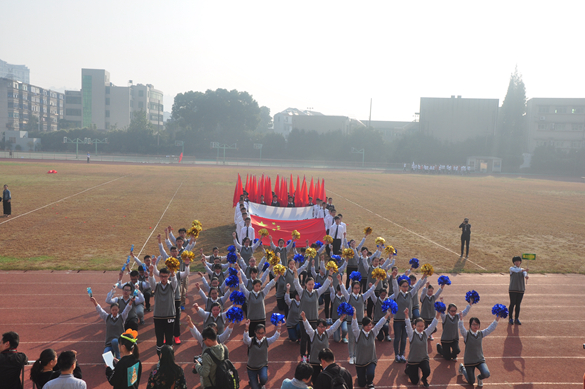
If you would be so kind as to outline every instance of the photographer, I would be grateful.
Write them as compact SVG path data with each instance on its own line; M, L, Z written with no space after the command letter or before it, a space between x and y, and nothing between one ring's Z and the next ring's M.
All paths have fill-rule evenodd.
M466 258L467 260L469 254L470 232L471 226L469 223L469 219L465 218L463 223L460 224L459 228L462 229L461 240L461 254L460 258L464 258L463 257L464 246L466 246Z

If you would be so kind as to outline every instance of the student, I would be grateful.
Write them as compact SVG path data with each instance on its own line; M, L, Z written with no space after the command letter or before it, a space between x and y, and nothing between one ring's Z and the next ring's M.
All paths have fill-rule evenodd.
M168 345L164 345L161 350L161 357L158 363L153 368L149 377L146 389L152 389L165 388L167 387L175 389L187 389L187 386L183 369L175 363L175 358L173 348Z
M150 287L150 283L148 281L148 270L146 270L150 264L150 256L147 256L146 255L145 260L146 262L146 256L148 259L148 264L140 265L138 269L138 281L139 289L142 294L144 298L144 304L142 314L140 317L140 312L137 313L141 320L140 324L144 324L144 312L151 312L150 300L152 296L152 291Z
M213 324L216 329L216 331L220 336L224 331L225 325L228 321L226 316L226 312L221 312L221 307L219 303L216 302L211 305L211 310L207 311L203 310L196 302L193 306L196 314L203 320L203 324L204 328L208 327L209 325Z
M362 249L362 247L366 240L367 236L368 235L364 235L364 236L356 248L356 241L352 239L349 242L349 246L354 252L354 256L347 261L347 274L345 287L348 289L350 284L350 280L349 275L353 272L358 270L359 253Z
M428 281L426 285L422 290L420 299L421 305L421 316L425 323L425 329L429 326L433 320L435 311L434 305L444 288L445 284L441 285L437 291L437 292L433 294L435 288ZM429 335L428 339L429 351L431 348L431 343L434 339L432 334L436 332L436 327L435 330Z
M254 251L263 243L260 238L256 243L252 244L251 242L254 241L254 238L250 238L244 237L241 245L237 240L235 232L231 235L233 236L233 241L234 245L239 252L243 260L248 267L249 265L250 259L253 258Z
M341 291L341 287L339 284L334 288L332 284L330 287L330 296L332 296L331 305L331 317L333 321L336 321L339 317L337 310L340 304L347 301L345 297ZM334 341L338 342L342 342L348 344L347 336L348 330L347 320L342 322L340 327L333 333Z
M522 259L520 256L516 256L512 259L514 266L510 267L510 275L509 294L510 298L509 313L509 323L512 324L521 325L519 319L520 307L525 290L525 282L529 277L527 273L528 269L521 268ZM516 309L514 318L513 320L514 308Z
M131 308L125 320L125 329L131 328L137 332L138 326L138 318L136 308L139 304L144 302L144 298L139 290L137 296L133 295L135 289L134 285L130 283L127 283L122 286L123 290L123 297L113 297L115 291L119 284L114 285L111 291L107 295L105 300L106 304L112 304L117 303L122 311L125 311L126 305L130 304Z
M393 327L395 335L394 347L395 357L395 362L400 363L407 363L404 355L407 337L405 320L406 318L404 314L406 307L409 313L412 307L412 294L417 292L421 286L426 282L426 275L424 275L410 291L409 288L409 282L402 278L399 284L396 279L391 280L393 281L394 299L398 306L398 310L396 315L393 320Z
M413 289L413 285L415 285L417 280L416 276L414 274L410 274L409 276L410 282L409 291L411 292L412 296L412 315L413 319L420 317L420 307L419 296L418 291L414 292L412 291Z
M315 270L314 261L312 258L310 261L313 262L311 268L311 273L315 282L321 285L325 283L325 282L329 276L329 271L326 270L324 262L321 262L321 265L319 267L318 274ZM319 305L324 305L325 318L329 320L331 316L330 305L331 300L330 296L329 287L319 296ZM333 285L333 282L330 284Z
M289 306L286 304L285 300L286 284L292 285L295 279L298 279L298 276L294 275L300 271L304 271L308 267L309 261L306 261L297 271L295 261L291 259L287 261L287 265L286 269L284 273L279 279L276 283L276 297L277 307L279 311L283 311L286 317L288 313ZM280 256L280 253L275 255ZM272 272L272 266L271 269Z
M319 315L319 305L318 301L320 296L326 291L331 283L331 277L330 275L322 286L318 290L314 290L315 282L312 278L308 278L305 284L305 288L301 287L298 277L298 273L296 268L294 268L294 276L295 274L294 285L297 292L301 297L300 300L300 310L304 312L312 328L316 328ZM302 358L306 358L306 354L310 352L310 345L308 333L305 331L304 327L301 327L301 341L300 352Z
M142 367L139 357L139 352L137 344L137 332L133 330L129 329L119 336L118 341L122 358L119 360L114 360L114 369L110 369L109 365L106 369L106 375L110 384L115 389L138 389L140 382Z
M373 321L375 326L380 320L382 320L385 314L382 310L383 303L387 300L393 300L394 296L387 297L387 293L386 289L381 289L378 296L374 293L370 295L370 299L373 303ZM389 324L386 322L382 327L380 332L378 333L377 338L380 342L385 340L389 342L392 340L389 334Z
M420 380L425 387L430 387L427 379L430 374L429 358L428 353L428 339L436 328L440 312L436 311L436 316L432 321L430 325L425 329L425 324L423 319L419 317L414 319L413 326L410 322L408 308L404 310L405 317L406 331L410 346L409 356L405 371L409 378L412 384L417 385L419 381L418 369L420 369L422 373Z
M278 241L278 247L274 245L272 236L270 234L269 237L271 250L274 250L275 255L279 255L280 261L281 264L286 266L288 253L293 247L296 239L294 238L291 239L289 244L285 246L285 241L281 237Z
M23 387L24 383L20 381L20 377L25 365L28 365L28 359L25 354L17 351L19 344L19 335L15 332L11 331L2 334L2 342L0 356L0 376L2 380L2 388L11 389L18 389Z
M37 388L40 389L49 381L61 376L61 370L57 363L58 359L57 354L53 349L49 348L42 351L40 355L31 367L30 376L31 381L33 381ZM73 372L74 378L82 379L82 375L80 367L76 366ZM77 354L77 351L72 350L73 353Z
M362 319L362 327L361 330L356 319L356 309L354 309L351 328L355 342L356 355L355 360L355 364L358 382L358 386L362 388L366 387L370 388L374 387L373 383L377 361L375 340L381 328L389 319L392 312L389 309L383 319L379 321L375 327L372 321L368 316Z
M132 303L126 304L123 312L119 315L120 308L118 302L111 303L110 308L110 314L109 314L103 310L94 297L90 297L90 300L94 305L98 314L106 323L105 340L105 346L104 353L111 351L116 358L120 357L118 342L118 337L125 331L124 324L133 305ZM134 301L135 297L134 296L130 299Z
M449 304L447 308L447 314L443 313L441 315L443 325L443 329L441 337L441 344L437 344L437 352L442 355L444 359L456 361L457 360L457 356L460 352L459 341L459 335L457 331L458 322L469 312L471 305L468 304L464 310L458 315L457 312L457 306L454 304Z
M361 286L359 282L352 282L352 292L350 295L341 282L341 275L338 275L339 284L342 293L346 300L354 309L357 313L358 327L362 323L364 316L364 312L367 299L373 294L380 280L377 279L368 291L362 294L360 291ZM353 331L348 331L349 339L348 343L349 353L349 364L354 364L356 357L356 340Z
M271 337L266 339L266 329L264 325L260 325L256 326L254 339L248 335L250 322L248 319L245 325L245 330L243 336L243 341L248 347L248 352L247 371L250 383L251 389L259 389L265 386L268 379L268 347L280 337L281 322L277 324L275 334Z
M239 233L239 238L243 245L243 240L247 238L252 242L255 238L255 231L253 227L251 225L251 218L247 216L244 220L244 225L241 229Z
M307 385L311 382L312 373L313 375L313 367L309 364L304 362L300 362L297 366L295 370L295 374L293 379L291 380L287 378L283 382L280 389L306 389L311 388Z
M190 331L194 339L196 339L202 348L202 352L206 350L207 347L202 335L194 324L190 316L187 314L187 323L190 329ZM224 344L228 340L233 330L235 322L231 322L225 328L222 333L217 335L217 343ZM203 328L210 328L214 329L217 333L218 329L217 322L206 320L204 322ZM223 313L221 316L225 324L225 316Z
M263 290L262 287L262 282L259 280L253 280L253 290L249 292L242 282L241 274L238 273L240 291L246 296L247 309L246 316L249 322L249 337L253 336L255 333L255 328L259 325L266 325L266 316L265 299L269 292L279 280L280 275L276 275L274 279L267 283Z
M333 248L333 254L337 255L341 254L341 247L342 239L345 235L346 231L345 227L341 223L341 218L338 216L334 216L334 224L329 227L330 236L334 239L332 244Z
M294 290L290 292L290 284L287 284L286 287L285 301L288 307L289 307L288 314L286 317L286 322L288 334L288 338L291 342L295 342L300 343L301 336L300 309L300 295Z
M272 201L270 205L274 207L280 207L280 204L278 200L278 196L275 194L273 194L272 199Z
M178 286L178 283L175 277L174 272L170 272L166 267L157 272L161 282L156 282L154 273L155 267L151 264L150 271L151 276L149 280L155 301L154 315L153 313L156 339L157 354L160 354L160 350L164 342L165 343L172 346L173 342L174 322L176 316L175 305L175 291Z
M387 262L384 267L379 265L379 258L375 257L371 259L369 268L368 269L367 281L367 285L372 285L375 281L373 274L376 269L381 269L385 271L385 268L393 264L393 262ZM368 317L372 317L372 311L374 307L374 300L368 298L367 305L367 309L366 307ZM377 297L383 288L385 280L381 282L377 283L374 293ZM388 278L387 274L385 278Z
M200 288L199 283L195 283L195 291L200 295L204 302L205 311L211 312L212 305L215 303L219 303L222 310L225 305L229 297L230 293L227 293L222 296L219 295L218 289L211 287L207 295L206 295L204 291Z
M310 343L310 347L309 362L313 368L312 383L316 382L317 377L322 370L318 356L321 351L326 348L329 348L329 338L339 327L341 323L345 321L346 315L341 315L332 326L328 330L325 320L321 319L317 320L317 326L316 330L313 329L307 320L304 312L302 310L300 315L303 322L304 328L308 335Z
M483 352L483 339L496 329L500 316L497 315L494 321L485 329L480 331L480 319L473 317L469 320L470 331L466 330L462 321L458 321L459 330L466 345L464 355L464 363L460 364L459 370L459 374L462 375L469 385L473 385L475 380L475 369L477 368L480 373L477 377L477 382L479 387L483 387L483 380L490 377L490 373L486 364ZM460 315L460 319L464 316Z
M362 293L366 292L368 288L368 282L369 268L373 259L379 257L381 253L379 247L373 254L369 251L367 247L362 246L359 258L358 259L358 269L361 275L361 285Z

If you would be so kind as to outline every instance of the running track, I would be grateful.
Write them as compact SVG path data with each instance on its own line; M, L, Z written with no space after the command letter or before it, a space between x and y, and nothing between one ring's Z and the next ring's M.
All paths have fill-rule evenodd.
M585 303L583 287L585 275L531 275L522 307L522 326L510 326L502 319L495 332L484 340L484 353L492 376L483 383L487 388L580 388L585 367L585 328ZM105 296L117 278L117 272L95 272L41 271L35 272L12 271L0 273L0 292L3 297L0 307L0 332L17 331L21 339L19 350L27 354L29 360L34 360L43 349L51 347L58 352L73 349L78 351L78 360L89 388L108 388L101 358L104 339L104 327L86 293L86 288L90 285L99 303L105 307ZM504 274L463 275L449 275L453 283L443 294L445 303L456 302L461 309L465 306L464 294L473 288L481 295L481 302L472 308L470 315L479 317L484 329L493 319L490 308L496 303L509 304L507 293L508 276ZM280 339L269 350L269 376L268 389L280 388L283 378L293 378L295 367L300 358L298 345L286 341L286 329ZM395 364L392 343L377 343L378 364L375 381L376 388L404 388L411 387L404 372L404 364ZM468 387L457 373L458 363L442 361L434 352L431 356L431 370L430 383L432 388ZM147 313L145 325L139 328L139 346L144 369L140 387L145 388L150 369L157 362L152 313ZM201 353L200 347L183 325L180 345L176 346L176 360L184 367L189 388L200 387L198 376L191 374L193 356ZM227 342L231 357L240 373L242 388L248 388L246 369L246 349L242 342L243 327L236 326L231 339ZM331 340L330 344L339 362L355 376L355 369L347 363L347 346ZM273 291L267 301L267 317L276 306ZM199 278L192 275L188 302L193 303L193 285ZM275 327L268 325L268 336L273 333ZM24 388L33 388L27 377ZM436 285L436 275L429 280Z

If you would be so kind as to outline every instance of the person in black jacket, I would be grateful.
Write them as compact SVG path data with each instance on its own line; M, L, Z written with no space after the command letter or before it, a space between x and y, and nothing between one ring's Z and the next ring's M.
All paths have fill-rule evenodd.
M333 389L332 383L335 377L341 377L345 382L346 389L353 389L353 380L351 374L345 369L335 363L335 358L333 352L328 347L319 352L319 358L323 369L313 384L314 389Z
M110 384L116 389L138 389L142 370L141 363L139 359L139 351L136 343L138 332L131 329L129 329L120 336L118 342L121 356L120 360L114 360L115 365L114 369L106 367L106 375Z
M15 332L11 331L3 334L2 337L2 344L0 347L0 377L2 381L1 387L4 389L19 389L23 386L20 380L21 371L28 362L27 356L23 353L17 351L19 343L19 335Z
M461 254L460 258L464 257L463 256L464 246L466 246L466 260L468 257L469 251L470 235L471 231L470 233L471 226L469 223L469 219L465 218L463 223L460 224L459 228L462 229L461 240Z
M35 384L38 389L43 388L46 383L60 376L61 374L61 370L57 362L58 361L57 354L53 349L49 348L42 351L38 359L36 360L31 368L30 374L30 378ZM82 373L80 368L77 364L73 371L73 375L75 378L82 379ZM73 354L77 355L77 351L72 350Z

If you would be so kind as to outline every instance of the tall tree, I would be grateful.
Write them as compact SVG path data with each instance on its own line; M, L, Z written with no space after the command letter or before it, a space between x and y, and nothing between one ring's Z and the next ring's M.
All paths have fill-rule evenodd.
M257 131L261 133L265 133L269 131L272 127L272 117L270 114L270 108L266 107L267 106L264 106L260 107L260 120L257 129Z
M527 149L526 134L526 92L525 85L516 67L510 78L506 96L500 110L498 124L497 138L494 153L503 159L503 168L508 171L512 171L517 170L523 160L522 153Z

